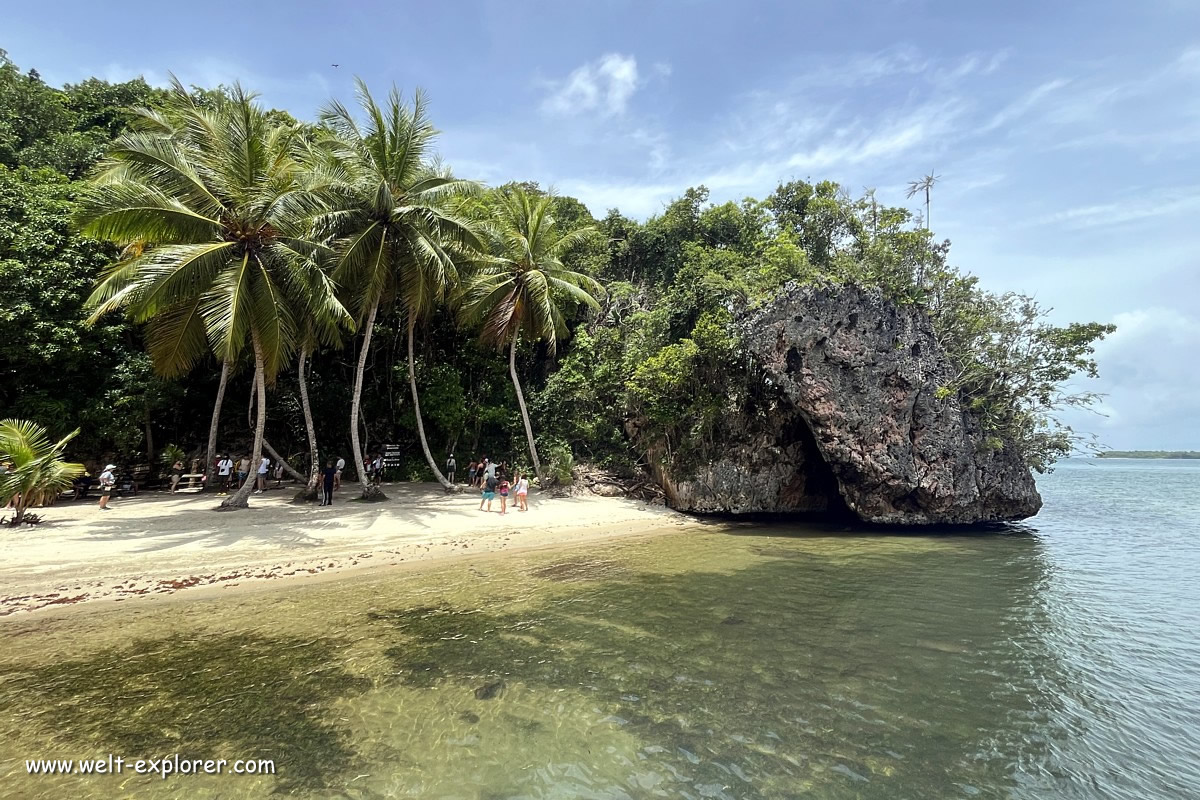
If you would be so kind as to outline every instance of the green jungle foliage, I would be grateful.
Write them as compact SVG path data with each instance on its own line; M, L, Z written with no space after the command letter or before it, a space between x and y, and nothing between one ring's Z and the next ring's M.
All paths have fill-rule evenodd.
M452 176L428 150L392 186L423 197L422 236L445 243L430 249L415 238L385 257L423 261L438 269L352 285L366 267L337 236L376 236L371 219L388 220L385 196L371 193L373 138L351 143L346 130L356 114L331 104L317 125L302 124L283 111L262 111L272 142L296 162L292 180L304 193L291 210L313 214L312 247L298 255L323 272L350 317L334 336L300 324L316 318L298 304L291 315L295 345L282 350L268 377L266 439L304 472L309 452L296 360L301 350L311 349L305 375L320 458L351 457L350 413L368 309L379 306L363 367L359 428L364 453L398 442L406 455L394 477L430 479L409 384L409 336L425 437L436 463L454 451L461 473L479 454L531 467L516 386L523 388L533 433L551 472L566 473L579 460L629 474L653 459L670 459L678 470L719 453L724 423L733 414L756 413L768 389L744 356L736 323L739 314L770 298L789 282L850 282L880 288L897 303L919 305L927 311L957 374L939 393L957 394L976 412L997 448L1010 441L1033 469L1044 470L1079 444L1079 437L1054 419L1056 410L1096 399L1063 389L1073 375L1094 376L1093 344L1114 328L1096 323L1055 326L1031 298L990 293L948 262L949 243L937 241L909 209L880 205L871 193L855 198L835 182L789 181L763 199L711 204L706 187L694 187L643 223L611 210L598 220L575 198L547 195L532 181L488 189ZM80 427L67 452L94 469L108 458L127 465L155 463L155 443L175 442L191 457L204 455L221 366L209 349L179 375L156 370L145 345L161 332L119 313L103 314L91 325L86 304L98 279L120 259L139 259L144 241L97 241L81 234L81 202L98 191L88 178L121 134L145 135L149 119L169 137L181 92L200 111L237 106L240 88L154 89L140 80L115 85L94 79L60 88L48 87L33 70L23 73L0 51L0 416L33 420L58 438ZM248 453L254 428L254 357L248 344L219 351L235 354L219 420L218 452ZM536 264L522 262L520 236L532 213L556 226ZM424 109L418 105L404 124L422 131ZM381 255L384 240L366 240Z

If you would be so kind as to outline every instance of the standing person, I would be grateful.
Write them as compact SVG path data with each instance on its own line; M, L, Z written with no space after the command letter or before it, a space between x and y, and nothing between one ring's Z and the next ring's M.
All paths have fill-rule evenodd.
M487 476L483 482L483 486L481 494L481 499L480 510L484 510L484 504L486 503L487 507L486 509L489 513L491 509L491 501L495 498L495 494L498 483L494 476Z
M527 511L527 497L529 485L526 477L521 473L517 473L516 477L515 492L516 497L515 506L521 511Z
M244 456L240 458L238 465L238 484L236 488L240 489L248 478L250 466L250 461L249 457L244 455Z
M220 494L227 494L234 464L229 455L225 453L218 462L217 466L219 479L221 484L220 489Z
M173 464L171 470L171 493L176 493L179 484L182 478L184 466L181 460L176 460Z
M333 460L328 460L322 474L323 479L322 494L320 505L325 506L332 505L334 486L340 471L337 467L336 469Z
M498 486L499 491L501 508L500 513L502 515L506 514L507 505L510 489L510 484L506 477L501 474Z
M261 493L265 491L267 487L267 477L271 462L270 458L264 455L261 460L257 470L257 480L255 493Z
M497 474L497 463L489 461L485 458L486 467L485 468L485 478L495 479Z
M274 471L274 475L276 482L276 488L280 488L284 472L284 464L282 460L276 464Z
M115 472L116 466L109 463L99 477L100 493L99 510L108 510L108 503L116 482Z
M450 483L454 484L455 480L456 462L452 452L446 462L447 477Z
M376 486L380 485L383 469L383 464L381 455L377 453L372 463L372 469L373 481Z
M336 490L340 490L341 488L342 473L345 467L346 462L343 457L338 457L335 467L334 488Z
M468 486L475 486L475 479L478 463L473 459L468 466Z

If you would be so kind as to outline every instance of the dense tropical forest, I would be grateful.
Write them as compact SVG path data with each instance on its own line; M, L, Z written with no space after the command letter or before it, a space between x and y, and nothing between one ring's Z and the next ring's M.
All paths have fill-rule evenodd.
M159 464L163 457L250 453L261 445L280 453L303 475L332 456L356 463L386 442L404 446L397 479L433 479L450 451L461 461L484 452L531 467L546 480L583 461L626 475L642 467L653 443L666 442L678 468L711 458L723 419L759 391L739 344L736 317L792 282L853 282L880 288L897 303L922 305L959 373L940 393L958 393L977 411L997 448L1008 440L1039 471L1077 446L1080 438L1053 418L1056 410L1096 399L1064 388L1075 375L1095 376L1092 345L1113 328L1097 323L1054 326L1031 298L990 293L949 262L949 245L928 231L928 184L919 210L887 206L828 181L788 180L762 200L712 203L704 186L693 187L643 223L610 209L600 218L576 199L547 192L534 180L489 188L453 172L436 151L435 109L422 95L376 94L361 86L358 105L331 102L306 121L266 108L239 87L156 87L91 79L56 89L0 53L0 418L30 419L58 438L80 429L66 449L85 463Z

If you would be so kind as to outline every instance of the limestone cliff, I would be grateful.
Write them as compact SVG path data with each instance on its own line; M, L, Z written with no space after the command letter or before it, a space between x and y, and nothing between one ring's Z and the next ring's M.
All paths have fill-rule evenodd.
M848 509L867 522L906 524L967 523L1016 520L1035 515L1042 504L1030 472L1013 446L991 447L977 421L955 394L939 398L938 388L951 383L952 367L934 336L930 321L919 308L892 304L879 291L850 287L790 287L771 303L748 314L741 320L745 345L777 395L766 412L729 421L722 457L683 476L669 475L661 468L658 475L672 505L682 510L703 513L795 512Z

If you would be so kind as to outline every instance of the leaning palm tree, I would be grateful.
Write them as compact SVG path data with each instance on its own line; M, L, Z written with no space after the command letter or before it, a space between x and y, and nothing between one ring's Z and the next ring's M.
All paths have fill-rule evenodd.
M321 206L295 154L291 131L273 123L252 96L236 85L222 101L201 109L176 80L169 101L171 125L153 126L164 114L144 111L146 125L116 139L80 202L85 233L122 244L142 241L148 246L139 254L116 262L105 270L89 301L95 309L92 319L119 308L126 308L134 320L147 323L149 352L160 369L186 371L210 351L223 364L232 364L248 344L253 354L257 411L252 458L261 459L266 412L266 390L296 346L297 330L293 300L296 287L305 285L305 263L317 248L306 236L307 221ZM221 508L246 508L252 484L222 502Z
M540 483L545 484L526 404L516 368L516 353L520 338L545 341L551 353L555 351L558 339L568 333L560 305L561 300L571 299L594 309L600 308L595 296L603 293L603 287L590 276L567 269L562 262L563 255L596 234L591 225L568 232L559 229L552 215L554 197L547 195L533 195L518 187L497 196L490 222L491 256L484 261L462 298L463 321L481 324L483 341L501 348L508 345L510 374L521 413L532 461Z
M308 392L308 378L306 370L312 354L323 347L341 347L343 329L352 329L352 320L340 303L330 302L336 295L336 288L326 271L313 259L305 262L307 283L300 287L299 298L302 310L300 322L300 342L297 363L297 376L310 456L310 468L304 495L310 500L315 498L321 469L314 422Z
M13 419L0 420L0 462L8 465L0 475L0 509L12 503L15 509L12 525L21 525L29 508L39 506L57 497L60 492L70 487L73 480L85 471L81 464L63 462L62 455L68 442L79 433L78 428L57 442L53 442L44 427L29 421Z
M409 105L394 87L383 106L376 102L363 82L358 82L358 96L363 118L361 124L347 108L335 101L324 109L320 118L335 134L326 143L330 156L342 171L344 180L329 191L331 211L317 219L318 231L335 238L339 255L333 278L351 294L363 331L351 404L351 441L356 466L364 463L359 433L359 417L365 367L379 309L398 301L407 315L410 381L420 440L429 465L443 486L451 487L431 455L425 436L413 366L413 333L416 321L440 300L455 277L455 255L481 245L471 223L448 209L447 199L475 189L475 184L453 178L435 167L432 148L436 132L426 115L426 99L419 90ZM364 499L381 496L358 470Z

